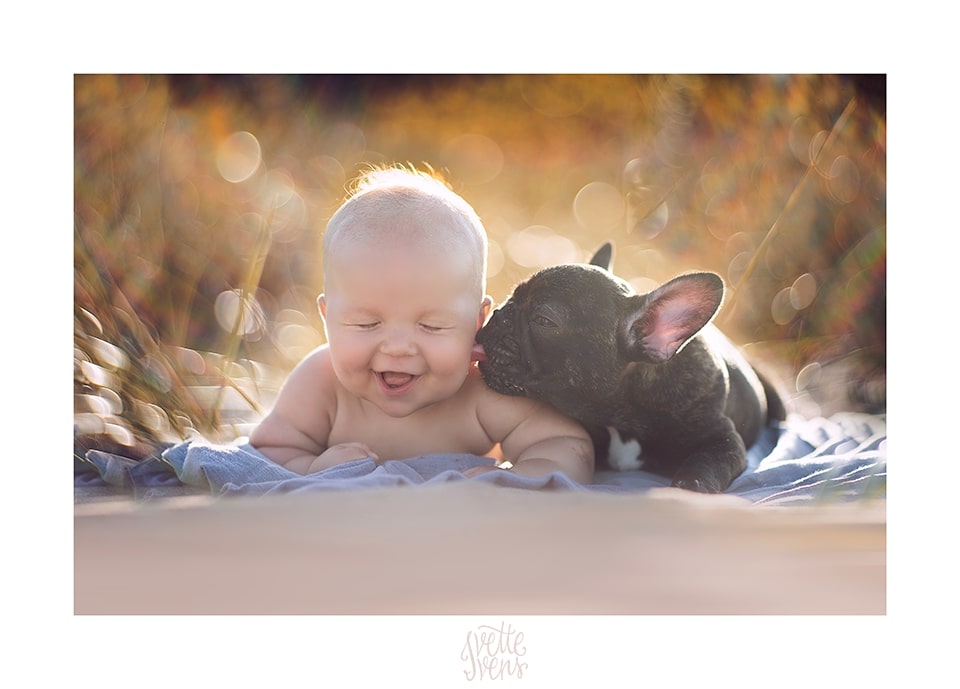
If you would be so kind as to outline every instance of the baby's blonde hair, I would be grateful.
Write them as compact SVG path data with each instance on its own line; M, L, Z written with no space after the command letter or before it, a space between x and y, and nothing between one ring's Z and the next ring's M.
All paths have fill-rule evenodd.
M434 244L448 250L461 250L465 247L469 251L476 270L476 285L481 296L485 289L487 250L487 236L481 221L475 210L432 171L424 171L411 166L394 165L373 167L360 175L354 183L353 190L329 220L323 238L323 258L325 274L337 243L345 240L376 241L389 231L397 229L400 222L386 227L382 221L387 218L427 221L410 225L410 241ZM430 222L431 218L436 219L442 218L450 221L439 226Z

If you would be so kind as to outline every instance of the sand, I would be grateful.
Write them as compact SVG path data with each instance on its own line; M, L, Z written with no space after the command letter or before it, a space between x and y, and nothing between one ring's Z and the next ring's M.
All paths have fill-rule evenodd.
M461 615L832 614L881 615L886 613L886 502L789 507L758 507L729 496L703 496L668 488L643 495L527 491L456 481L446 485L253 498L183 498L144 503L125 501L85 503L75 506L75 614L457 614Z

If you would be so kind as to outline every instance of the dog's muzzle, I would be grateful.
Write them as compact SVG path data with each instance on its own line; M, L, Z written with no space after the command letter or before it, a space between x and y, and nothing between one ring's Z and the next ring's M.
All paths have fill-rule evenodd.
M482 376L489 387L502 394L521 395L525 394L525 389L517 380L520 367L519 347L516 339L511 336L506 336L500 339L482 344L487 359L479 361L478 366Z
M477 333L477 342L483 349L484 357L477 365L487 385L501 394L524 395L526 391L520 381L523 365L520 344L511 327L511 315L502 309L497 311L488 323Z

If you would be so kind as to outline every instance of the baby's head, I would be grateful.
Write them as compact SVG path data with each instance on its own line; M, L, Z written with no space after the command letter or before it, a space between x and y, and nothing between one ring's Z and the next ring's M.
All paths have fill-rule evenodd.
M455 395L466 379L475 350L475 335L490 310L491 300L485 294L486 235L477 215L467 203L437 179L419 172L400 168L375 170L361 179L356 191L330 219L324 238L324 292L317 300L323 317L333 369L342 385L357 397L372 402L389 415L402 416Z
M401 246L428 251L448 261L456 261L472 278L477 304L483 299L486 278L487 238L485 230L476 212L465 200L434 175L411 168L399 167L380 167L368 171L358 179L353 192L329 220L323 239L323 263L325 279L335 269L346 253L344 249L384 248Z

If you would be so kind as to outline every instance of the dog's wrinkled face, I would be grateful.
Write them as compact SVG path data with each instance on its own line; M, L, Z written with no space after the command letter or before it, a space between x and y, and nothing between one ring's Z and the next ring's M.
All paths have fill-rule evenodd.
M638 296L629 284L595 263L561 265L540 271L520 285L477 335L477 343L483 347L486 359L478 364L485 381L494 391L542 400L584 422L601 421L604 402L621 386L624 372L632 362L662 363L672 358L714 315L722 300L723 284L719 277L705 272L678 277L650 293Z
M477 336L477 342L484 347L486 358L479 366L487 385L499 392L547 400L561 410L574 405L582 409L585 394L603 396L619 382L621 366L617 338L609 324L619 322L624 302L633 292L629 284L592 265L563 265L543 270L518 286L506 304L496 311Z

